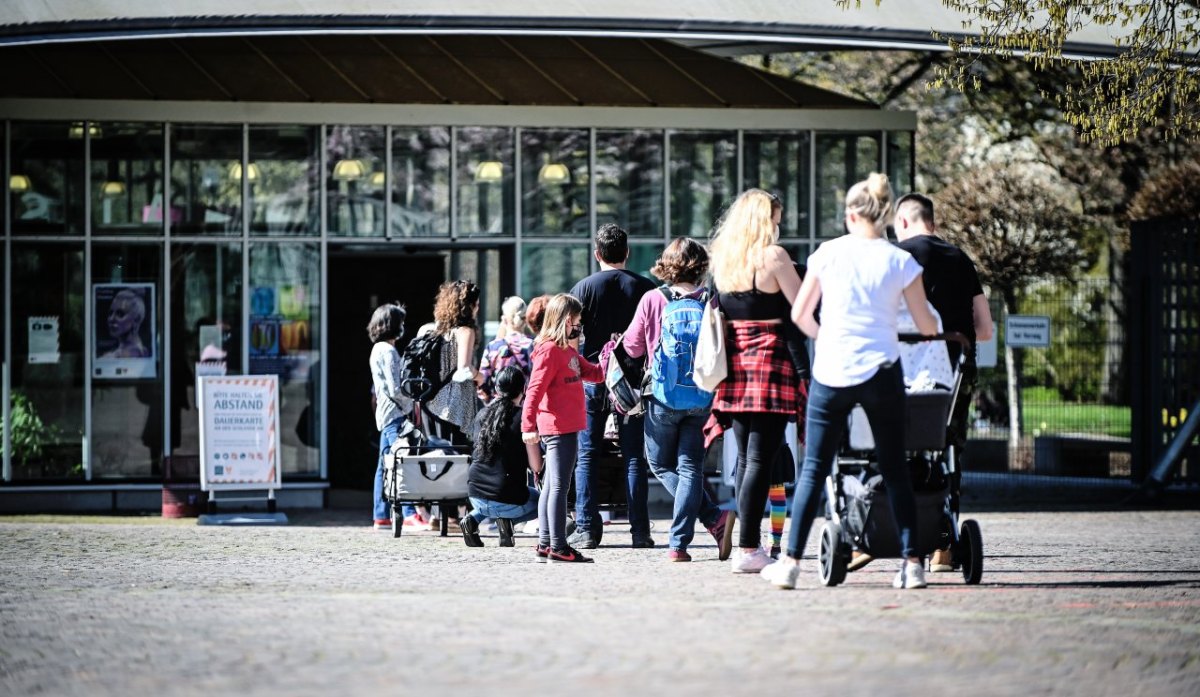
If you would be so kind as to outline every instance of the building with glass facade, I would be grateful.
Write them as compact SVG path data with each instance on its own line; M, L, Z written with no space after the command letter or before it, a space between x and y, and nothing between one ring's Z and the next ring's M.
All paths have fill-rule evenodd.
M0 44L0 116L5 187L3 237L3 469L0 510L155 508L165 459L198 454L195 376L215 361L228 374L280 375L282 506L321 506L332 489L368 489L376 461L365 326L378 303L397 299L408 305L410 334L432 317L432 297L445 279L470 278L483 288L481 321L497 320L502 298L564 291L594 269L588 235L604 222L618 222L632 235L631 268L644 273L669 240L680 235L706 238L723 208L747 186L768 188L784 200L783 244L802 262L820 241L842 234L840 200L848 186L876 169L888 172L900 191L912 188L915 117L819 90L665 40L652 38L361 31L352 35L274 32L266 22L233 35L130 36L45 34Z

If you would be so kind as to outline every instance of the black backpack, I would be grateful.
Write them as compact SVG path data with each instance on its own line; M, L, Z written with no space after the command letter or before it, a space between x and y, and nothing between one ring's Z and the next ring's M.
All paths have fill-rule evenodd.
M447 342L443 336L434 332L430 332L413 339L401 353L402 363L400 389L405 395L419 402L423 402L437 394L449 380L451 374L442 370L442 352Z

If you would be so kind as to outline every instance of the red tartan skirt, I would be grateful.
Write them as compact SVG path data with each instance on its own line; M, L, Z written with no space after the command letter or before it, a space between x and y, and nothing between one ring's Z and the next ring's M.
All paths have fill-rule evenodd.
M797 377L782 331L782 325L777 323L750 321L726 321L726 349L729 360L729 375L717 388L713 405L714 412L742 413L749 412L784 413L794 418L798 414L800 397Z

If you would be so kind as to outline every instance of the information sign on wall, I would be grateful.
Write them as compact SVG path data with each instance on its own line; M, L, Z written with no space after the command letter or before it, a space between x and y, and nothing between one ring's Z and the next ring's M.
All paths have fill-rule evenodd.
M197 378L200 387L199 416L201 429L200 452L203 463L201 470L201 482L203 490L264 489L280 489L279 445L278 377L274 375L249 376L204 376Z

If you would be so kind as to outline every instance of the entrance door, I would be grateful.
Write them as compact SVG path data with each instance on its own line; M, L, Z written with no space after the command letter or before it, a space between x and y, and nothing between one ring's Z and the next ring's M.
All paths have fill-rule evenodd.
M368 365L372 345L365 331L374 309L384 302L399 301L407 306L406 340L412 338L423 324L432 321L434 300L439 286L445 279L445 255L437 252L400 252L384 248L365 251L331 251L328 260L328 306L329 310L328 369L328 474L332 488L367 490L372 488L378 453L378 433L375 427L371 390L372 382Z

